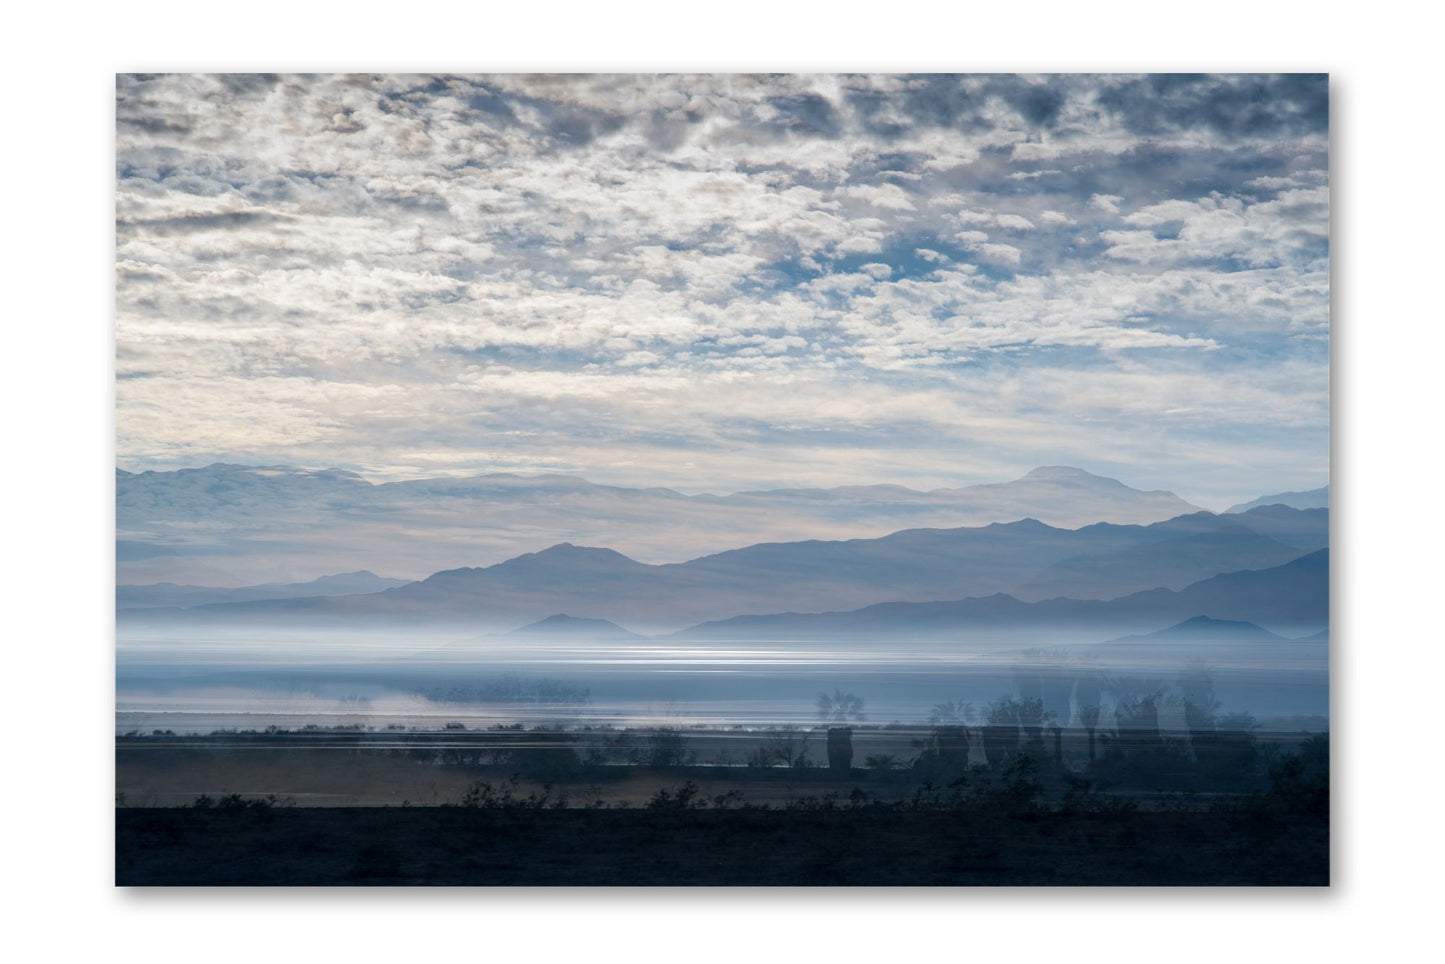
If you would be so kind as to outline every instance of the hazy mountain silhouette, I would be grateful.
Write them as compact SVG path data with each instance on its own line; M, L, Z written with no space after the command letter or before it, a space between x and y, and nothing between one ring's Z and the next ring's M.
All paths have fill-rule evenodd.
M406 584L409 580L380 577L367 570L336 574L301 583L278 583L236 588L209 587L163 583L141 586L119 584L116 588L116 609L137 609L159 607L188 607L227 602L239 602L293 598L371 593Z
M950 530L906 530L879 539L756 545L677 564L652 566L612 550L565 543L489 566L444 570L419 581L370 595L203 606L190 611L198 619L372 618L473 624L496 628L561 612L581 612L653 631L751 612L843 610L880 602L922 602L1007 592L1032 600L1056 597L1111 599L1146 588L1180 588L1214 573L1275 565L1301 555L1299 550L1257 534L1235 518L1196 513L1149 526L1092 525L1076 530L1058 529L1034 520Z
M1224 514L1241 513L1261 506L1282 505L1298 509L1329 508L1329 485L1317 489L1299 492L1286 492L1265 496L1233 506L1226 510Z
M1304 551L1327 547L1329 543L1329 509L1325 507L1299 509L1280 504L1271 504L1250 509L1246 511L1227 515L1228 520L1238 522L1255 532Z
M667 489L598 485L573 476L496 474L460 479L430 479L373 484L351 471L221 464L162 473L116 471L117 571L121 583L179 581L227 585L251 572L258 583L278 565L320 572L366 567L415 575L506 560L538 547L540 532L550 540L604 546L653 562L680 561L750 543L795 541L813 538L875 538L904 528L976 526L1030 517L1058 526L1079 526L1103 520L1121 524L1148 524L1198 509L1169 492L1140 490L1078 469L1041 467L1012 482L922 491L889 485L688 495Z
M797 608L822 608L871 598L880 601L926 601L1005 591L1026 600L1061 596L1108 599L1145 588L1179 588L1219 572L1277 565L1299 556L1303 548L1264 537L1244 524L1248 517L1225 519L1207 513L1196 513L1148 526L1125 526L1103 523L1072 530L1051 527L1033 519L974 528L905 530L879 539L761 544L704 557L684 564L689 573L709 575L712 583L750 587L758 597L772 595Z
M1136 544L1112 551L1074 555L1049 566L1015 587L1012 593L1025 600L1038 600L1060 595L1083 599L1107 599L1146 588L1181 589L1196 581L1224 571L1268 568L1298 557L1302 550L1320 548L1312 538L1304 546L1289 545L1212 513L1198 513L1149 526Z
M555 614L546 618L511 631L507 636L518 637L557 638L581 637L595 640L618 639L639 639L646 638L607 620L572 616L565 614Z
M1319 550L1277 567L1220 574L1177 591L1164 589L1148 590L1108 601L1057 598L1028 604L1005 594L945 602L880 604L850 611L810 614L790 613L742 616L702 624L674 634L683 638L774 638L840 636L932 635L982 631L1055 632L1082 634L1145 628L1204 614L1212 618L1296 628L1322 627L1328 624L1328 550Z
M1205 616L1197 616L1161 630L1151 633L1122 637L1112 642L1186 642L1209 641L1251 642L1272 642L1283 641L1288 638L1269 631L1251 622L1215 619Z

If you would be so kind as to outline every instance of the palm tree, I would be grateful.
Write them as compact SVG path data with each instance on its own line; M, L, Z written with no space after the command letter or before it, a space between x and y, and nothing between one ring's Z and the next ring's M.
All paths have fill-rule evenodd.
M1163 681L1155 679L1121 676L1113 679L1110 686L1115 699L1116 729L1118 743L1126 749L1135 749L1158 746L1160 742L1159 705L1166 693Z
M955 701L951 700L944 703L934 704L930 713L929 722L934 725L965 725L971 722L975 711L972 703L961 700Z
M1055 715L1050 711L1045 710L1042 698L1034 697L1026 697L1017 704L1017 717L1025 735L1025 740L1033 750L1037 750L1042 743L1042 728L1055 720Z
M844 724L851 720L860 722L865 719L863 698L850 692L846 693L836 688L831 696L825 692L820 692L816 703L820 720L827 724Z

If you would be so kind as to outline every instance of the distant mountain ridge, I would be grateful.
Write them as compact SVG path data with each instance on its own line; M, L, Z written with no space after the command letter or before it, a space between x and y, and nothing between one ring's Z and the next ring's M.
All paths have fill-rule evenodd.
M787 613L739 617L701 624L672 635L680 639L758 639L779 640L830 637L929 636L981 633L1025 633L1035 640L1151 628L1203 614L1211 619L1288 627L1294 635L1329 625L1328 549L1314 552L1277 567L1220 574L1179 590L1150 590L1107 601L1058 598L1028 604L1005 594L943 602L879 604L852 611L807 614Z
M379 577L366 569L353 572L328 575L305 583L269 584L236 588L209 587L161 583L147 586L121 585L116 586L116 605L118 610L164 607L189 607L229 602L240 602L323 596L362 594L376 592L406 584L409 580Z
M1205 641L1255 642L1273 642L1284 641L1289 638L1273 633L1251 622L1244 621L1216 619L1205 616L1197 616L1164 629L1145 634L1128 636L1112 641L1120 643L1143 642L1180 642Z
M561 639L582 637L591 640L642 639L646 638L607 620L573 616L559 613L507 633L511 637L523 637Z
M878 537L907 528L955 528L1032 518L1062 528L1099 522L1144 525L1200 510L1169 492L1136 490L1116 480L1069 467L1040 467L1013 481L924 491L889 485L686 495L670 489L598 485L573 476L496 474L460 479L430 479L373 484L352 471L218 463L204 468L134 474L116 469L117 576L121 583L189 582L228 586L252 573L263 583L278 569L330 572L361 567L416 575L513 558L538 546L540 532L551 542L609 546L634 558L677 562L747 544Z
M213 604L189 609L186 618L209 620L434 622L507 629L557 613L579 613L655 633L745 613L842 611L876 603L921 603L1005 594L1019 604L1056 598L1107 600L1143 590L1178 590L1220 572L1270 568L1297 558L1316 540L1328 538L1328 515L1270 508L1259 512L1268 527L1290 534L1298 545L1288 545L1250 529L1254 513L1223 517L1201 511L1147 526L1099 524L1068 531L1030 519L971 528L903 530L878 539L760 544L674 564L645 565L614 550L563 543L490 566L444 570L418 581L369 594ZM154 618L174 621L182 616L151 611Z
M1262 506L1281 505L1296 509L1329 508L1329 485L1317 489L1299 492L1286 492L1263 496L1245 503L1238 504L1225 510L1225 514L1231 514L1245 512Z

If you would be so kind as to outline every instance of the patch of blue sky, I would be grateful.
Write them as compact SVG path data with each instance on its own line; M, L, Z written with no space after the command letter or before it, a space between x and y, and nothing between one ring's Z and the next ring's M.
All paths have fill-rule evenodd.
M860 254L850 253L829 261L828 266L837 274L860 272L867 273L865 265L884 265L890 272L877 280L894 282L907 279L926 278L937 272L944 263L931 255L922 252L934 252L955 261L963 260L961 250L956 246L943 244L931 233L906 233L891 236L877 253ZM799 268L799 279L806 280L801 273L807 269Z

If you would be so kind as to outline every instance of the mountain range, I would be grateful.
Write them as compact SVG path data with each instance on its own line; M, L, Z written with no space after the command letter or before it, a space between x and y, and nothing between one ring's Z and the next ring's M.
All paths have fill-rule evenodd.
M1097 522L1142 526L1200 510L1168 491L1142 491L1077 468L1040 467L1013 481L922 491L891 485L687 495L667 488L629 488L595 484L574 476L493 474L470 478L413 480L374 484L351 471L217 464L201 468L162 472L116 472L117 579L126 585L179 582L228 587L303 581L312 574L364 568L419 577L443 569L498 563L551 543L604 546L651 563L681 562L743 545L818 539L877 538L902 529L973 527L1028 518L1071 529Z
M1197 616L1161 630L1150 633L1127 636L1111 641L1115 643L1161 643L1206 641L1211 642L1284 642L1288 637L1273 633L1251 622L1244 621L1215 619L1207 616Z
M1219 574L1179 590L1155 589L1107 601L1058 598L1028 604L1004 594L942 602L880 604L846 612L744 616L702 624L674 634L681 639L793 639L902 636L915 637L955 637L972 633L1023 634L1037 642L1152 628L1201 615L1214 619L1272 625L1294 636L1328 625L1329 595L1328 549L1322 549L1277 567Z
M170 607L189 607L228 602L242 602L292 598L373 593L405 584L410 580L379 577L367 570L324 576L305 583L273 584L234 588L211 587L162 583L144 586L117 585L116 604L118 610Z
M1282 505L1296 509L1329 508L1329 485L1317 489L1298 492L1287 492L1268 495L1233 506L1226 510L1226 514L1246 512L1257 507L1275 505Z
M444 570L418 581L370 593L217 602L184 609L128 610L117 615L122 621L337 624L386 622L467 625L497 631L565 612L655 633L749 613L836 613L874 604L934 604L938 601L1001 597L1016 605L1115 600L1142 591L1182 591L1221 572L1272 569L1328 544L1328 511L1269 506L1228 517L1199 511L1149 525L1096 524L1068 530L1030 519L974 527L905 530L874 539L759 544L672 564L648 565L611 549L561 544L489 566Z
M583 639L592 641L611 640L644 639L640 634L633 633L607 620L573 617L566 614L556 614L507 633L507 637L519 637L533 639L560 640Z

